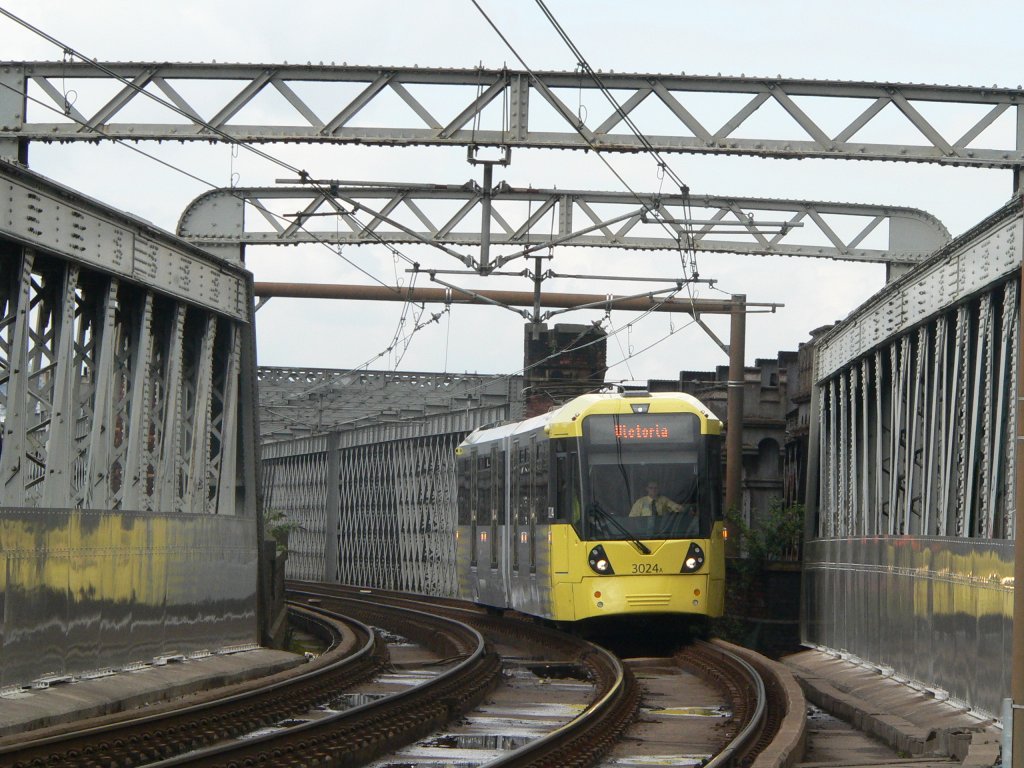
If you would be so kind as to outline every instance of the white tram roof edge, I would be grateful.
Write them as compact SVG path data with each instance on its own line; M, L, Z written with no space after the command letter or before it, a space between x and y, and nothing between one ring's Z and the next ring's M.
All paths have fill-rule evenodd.
M476 429L464 438L460 445L472 445L499 440L503 440L511 436L540 429L553 422L573 419L594 403L607 399L640 400L671 398L685 401L697 409L709 419L718 419L699 399L687 393L677 392L658 392L645 394L641 397L632 398L619 393L595 393L579 396L561 405L552 407L548 412L522 421L482 427Z

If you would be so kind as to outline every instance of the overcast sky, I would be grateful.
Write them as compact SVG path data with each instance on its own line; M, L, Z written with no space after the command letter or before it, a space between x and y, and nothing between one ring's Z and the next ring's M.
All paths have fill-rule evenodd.
M1024 2L901 2L842 4L790 2L547 2L594 69L621 71L737 75L1018 87L1024 77ZM151 2L0 0L2 5L89 57L105 61L313 62L428 67L520 66L469 0L435 0L431 2ZM1011 194L1010 172L894 163L795 161L672 155L669 164L696 194L798 198L920 207L938 217L956 236L1004 203ZM884 284L882 267L820 260L701 255L700 276L717 279L717 291L702 287L699 296L745 293L750 301L784 303L784 310L748 318L747 362L798 346L810 329L841 318ZM274 299L256 315L260 364L344 368L360 365L390 345L402 306ZM173 231L186 204L209 187L116 145L32 145L29 163L34 170ZM371 367L509 373L522 366L522 318L500 309L455 307L447 317L416 334L399 362L395 353L376 360ZM684 316L648 316L614 312L604 327L621 332L608 342L609 380L675 377L680 369L703 369L726 363L723 352ZM465 149L267 146L263 149L319 178L457 183L481 176L466 163ZM495 173L513 185L622 191L621 184L593 153L515 150L510 166ZM153 144L147 151L216 185L270 185L285 175L281 168L225 146ZM479 0L532 69L572 70L577 63L534 3ZM366 278L323 246L248 249L248 264L258 280L366 283ZM560 272L678 276L678 255L555 249L555 265ZM0 19L0 60L60 60L62 51L6 19ZM656 191L661 184L654 161L643 156L609 156L610 163L638 191ZM347 248L343 254L382 280L408 279L380 247ZM630 293L636 283L563 281L548 287L558 291ZM462 281L463 286L528 290L525 280ZM559 322L590 323L602 313L578 312L560 316ZM899 142L901 127L893 125L893 134L871 140ZM605 111L595 93L583 107ZM728 321L710 320L725 338ZM415 247L401 247L411 258L424 258ZM946 120L968 119L945 111ZM674 330L671 338L642 351Z

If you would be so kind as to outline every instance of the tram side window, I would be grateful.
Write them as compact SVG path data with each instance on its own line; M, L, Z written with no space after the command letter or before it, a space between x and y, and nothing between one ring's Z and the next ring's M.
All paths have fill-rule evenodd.
M709 435L704 438L706 445L706 451L702 454L702 458L705 463L705 475L706 479L701 488L706 489L704 494L706 498L702 499L703 505L710 510L712 520L718 520L723 518L722 479L721 437L716 435Z
M578 455L576 451L561 451L556 454L555 468L557 493L556 504L556 514L558 522L569 522L578 527L581 517L581 503L579 491L578 468Z
M550 503L548 478L550 457L548 449L549 445L548 441L537 442L532 436L529 450L532 461L531 484L531 498L533 505L530 516L529 525L529 557L530 573L536 573L537 567L537 521L544 523L548 522L547 510Z
M483 516L489 512L490 491L491 479L490 456L476 456L474 464L475 471L474 478L476 492L473 497L476 503L471 522L471 565L476 566L478 562L478 553L479 545L478 526Z
M519 502L522 484L521 479L520 450L517 442L514 442L510 450L509 459L509 489L510 507L508 520L509 530L506 536L511 543L510 551L511 559L511 568L518 573L519 567L518 527L519 513Z
M554 499L549 497L549 441L535 442L534 449L533 479L534 491L534 507L537 520L544 523L552 522L549 518L548 507L554 505Z

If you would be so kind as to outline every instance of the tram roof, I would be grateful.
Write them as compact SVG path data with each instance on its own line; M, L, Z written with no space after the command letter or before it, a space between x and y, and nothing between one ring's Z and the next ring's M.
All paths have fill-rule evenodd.
M476 429L463 440L463 444L476 444L505 438L558 424L569 424L590 413L612 413L605 404L610 401L629 402L651 402L659 400L674 400L684 402L705 419L717 421L717 416L694 396L680 392L658 392L637 394L609 393L592 393L579 396L540 415L518 422L514 422Z

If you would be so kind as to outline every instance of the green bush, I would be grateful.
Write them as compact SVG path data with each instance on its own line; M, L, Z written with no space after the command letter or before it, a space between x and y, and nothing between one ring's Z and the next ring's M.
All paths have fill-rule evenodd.
M731 510L727 515L727 522L730 529L738 534L744 557L758 563L769 561L791 561L799 559L804 525L805 509L802 504L794 504L785 508L780 501L776 500L771 503L767 515L756 519L753 525L748 525L737 510Z
M288 519L286 513L278 510L264 510L263 518L264 528L264 535L268 536L274 540L279 554L288 553L288 543L289 535L292 531L304 529L300 523Z

